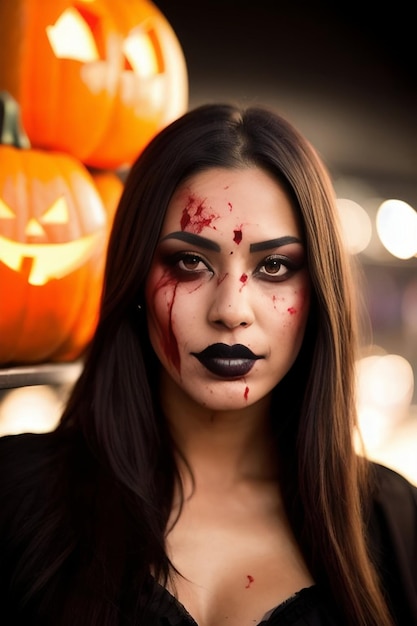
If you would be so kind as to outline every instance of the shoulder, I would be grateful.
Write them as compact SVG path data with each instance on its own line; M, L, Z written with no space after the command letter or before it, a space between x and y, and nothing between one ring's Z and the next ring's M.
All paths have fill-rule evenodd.
M404 475L393 469L376 462L370 462L371 467L375 477L377 486L378 486L382 494L388 489L390 492L398 490L408 492L416 501L417 495L417 486L408 480Z
M33 460L37 457L42 458L45 453L59 443L60 437L56 431L44 433L26 433L10 435L4 435L0 437L0 467L14 464L19 460L24 462L27 460ZM15 456L17 453L18 457Z
M412 565L416 572L417 581L417 487L397 471L376 463L371 463L374 481L374 486L372 506L372 516L374 528L392 545L398 555L402 554L407 559L413 558Z
M412 483L399 473L380 464L372 463L371 468L374 479L374 485L371 522L375 531L385 544L387 550L389 545L395 553L396 558L401 560L405 563L409 562L415 573L417 582L417 486Z
M84 512L90 501L92 490L86 495L86 455L80 435L71 429L66 430L58 429L50 433L11 435L0 438L0 602L3 614L10 617L8 624L33 623L42 624L51 622L40 617L45 606L49 615L58 615L63 601L69 593L73 566L79 545ZM83 540L88 551L91 536L90 532ZM30 598L29 605L23 598Z
M29 507L46 500L51 494L52 489L58 488L58 483L62 478L68 457L75 444L75 437L68 432L55 431L41 434L28 433L13 435L0 436L0 524L6 523L8 517L12 516L19 512L23 515L29 512Z
M412 532L417 533L417 486L396 471L378 463L371 463L371 470L373 474L374 484L373 501L374 511L385 518L390 524L394 526L408 522Z
M369 528L369 540L374 560L382 576L382 582L398 624L406 624L417 623L417 486L412 483L399 473L380 464L372 463L371 468L374 483L372 503L372 510Z
M7 435L0 437L0 484L4 485L4 480L18 480L34 476L34 471L40 471L62 459L74 444L75 440L74 435L69 431L58 430L45 433L25 433L14 435Z

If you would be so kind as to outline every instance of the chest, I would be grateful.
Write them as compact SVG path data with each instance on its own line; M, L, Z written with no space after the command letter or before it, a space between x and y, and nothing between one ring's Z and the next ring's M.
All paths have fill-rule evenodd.
M301 589L312 585L313 581L287 523L276 516L254 514L236 515L226 508L208 511L203 516L191 508L185 510L167 538L167 550L174 565L179 572L169 589L177 598L200 626L253 626L261 621L265 614Z

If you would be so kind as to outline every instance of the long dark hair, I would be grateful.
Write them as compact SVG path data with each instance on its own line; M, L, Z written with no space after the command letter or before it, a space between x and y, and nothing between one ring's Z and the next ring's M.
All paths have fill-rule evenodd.
M234 106L213 104L200 107L177 119L151 141L130 170L114 222L108 252L100 315L97 330L85 358L84 369L71 395L59 428L80 431L95 463L117 497L114 505L126 521L126 544L136 557L135 581L143 590L150 568L158 579L166 580L172 569L165 552L164 539L177 473L170 436L160 410L156 385L158 365L147 335L145 312L137 307L144 303L144 286L169 201L179 183L196 172L213 167L241 168L252 164L265 169L284 184L297 207L304 232L313 297L304 343L293 367L274 392L271 417L276 433L277 455L287 513L307 563L315 579L330 592L349 626L387 626L392 624L369 557L365 537L367 480L364 465L354 450L353 437L355 426L354 367L356 351L355 305L349 263L340 235L333 191L326 168L310 144L293 126L274 112L256 106L243 111ZM105 541L101 542L101 561L111 569L111 557Z

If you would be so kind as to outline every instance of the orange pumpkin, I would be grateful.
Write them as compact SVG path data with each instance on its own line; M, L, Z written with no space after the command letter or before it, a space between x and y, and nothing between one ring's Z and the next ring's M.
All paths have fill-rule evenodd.
M37 363L47 361L66 361L75 359L81 355L94 332L102 284L107 228L106 212L91 175L82 163L63 153L46 152L4 144L4 142L19 144L19 134L16 128L8 128L8 113L17 121L13 101L3 96L0 103L6 110L0 148L0 364Z
M123 190L123 181L115 172L108 170L100 170L90 169L96 188L100 196L106 211L107 217L108 230L110 231L115 213Z
M149 0L14 0L0 3L0 88L9 91L21 105L23 123L33 147L67 152L93 168L114 169L129 165L157 131L186 110L188 97L188 80L184 56L176 35L159 9Z

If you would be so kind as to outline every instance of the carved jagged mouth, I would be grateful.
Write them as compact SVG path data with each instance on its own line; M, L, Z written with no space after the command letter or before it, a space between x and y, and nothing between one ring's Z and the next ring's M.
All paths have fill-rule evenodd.
M104 230L74 241L63 243L52 243L32 244L15 242L0 236L0 261L12 270L18 272L23 272L27 274L27 282L32 285L42 285L53 279L58 279L74 271L83 265L98 247L104 236Z
M201 352L197 353L190 353L199 360L202 365L212 373L223 378L239 378L248 374L255 364L256 360L265 358L255 354L245 346L238 344L231 346L221 343L217 343L209 346Z

